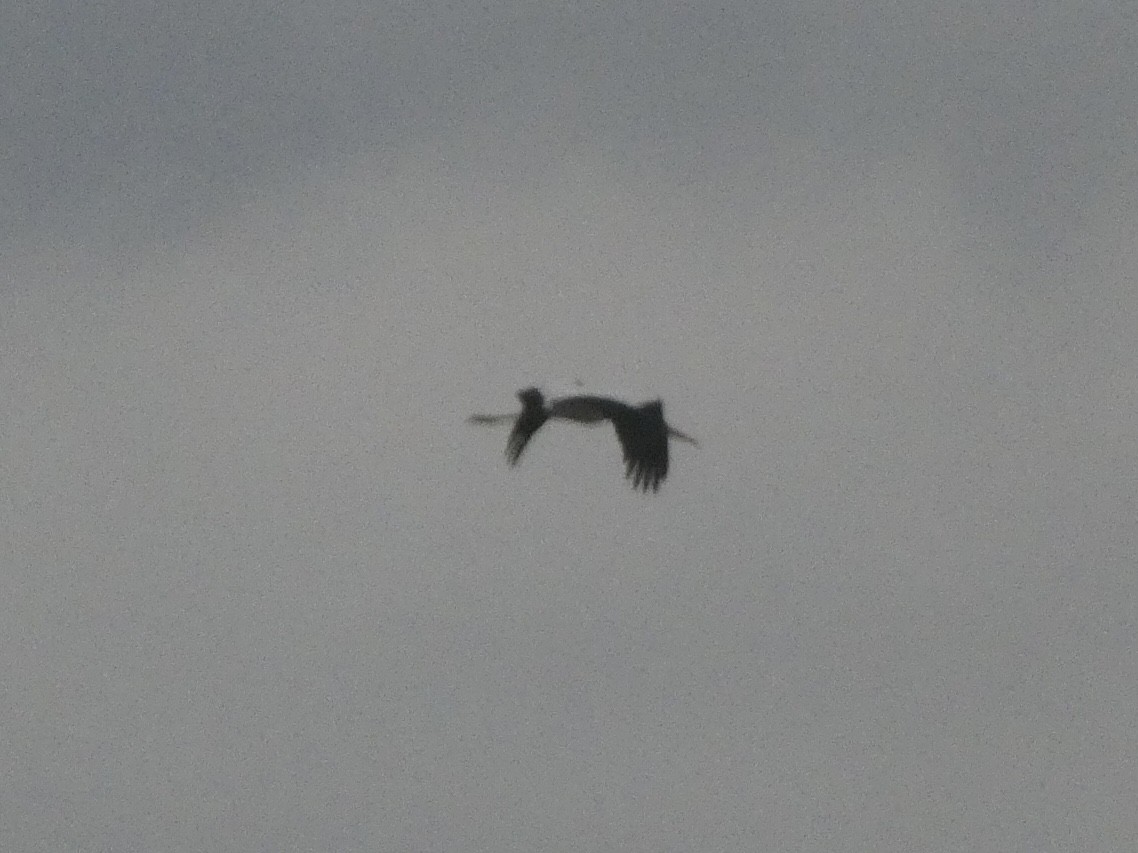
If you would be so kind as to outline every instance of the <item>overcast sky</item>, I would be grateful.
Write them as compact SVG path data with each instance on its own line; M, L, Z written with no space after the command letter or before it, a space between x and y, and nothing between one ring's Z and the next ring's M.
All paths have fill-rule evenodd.
M645 3L248 1L244 2L13 2L1 14L0 221L0 848L23 851L991 851L1029 853L1138 850L1138 10L1125 0ZM510 411L521 386L567 387L575 380L633 401L663 397L669 421L701 441L673 448L671 477L657 496L629 489L611 429L555 425L537 436L516 470L503 461L506 430L465 425L471 411Z

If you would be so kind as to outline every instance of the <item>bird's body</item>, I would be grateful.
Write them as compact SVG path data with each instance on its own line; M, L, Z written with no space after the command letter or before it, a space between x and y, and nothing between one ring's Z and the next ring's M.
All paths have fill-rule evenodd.
M516 464L531 437L551 418L587 424L595 424L605 420L612 421L623 451L627 477L632 480L634 488L657 491L667 475L669 466L668 441L670 436L694 444L695 440L664 422L662 401L657 400L634 406L611 398L592 395L577 395L555 398L547 404L541 391L536 388L526 388L516 394L524 407L518 415L473 415L470 422L490 424L514 418L514 425L507 442L506 454L511 466Z

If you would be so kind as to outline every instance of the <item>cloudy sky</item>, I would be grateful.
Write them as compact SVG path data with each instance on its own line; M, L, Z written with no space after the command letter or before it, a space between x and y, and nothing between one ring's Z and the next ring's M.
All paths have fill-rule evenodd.
M1138 63L1138 11L1124 0L631 3L283 1L16 3L1 12L0 411L0 848L39 851L1114 851L1138 848ZM506 430L465 425L471 411L509 411L520 386L566 387L576 380L635 401L662 396L669 419L702 443L674 448L671 477L658 496L632 493L609 428L549 428L513 471L502 460Z

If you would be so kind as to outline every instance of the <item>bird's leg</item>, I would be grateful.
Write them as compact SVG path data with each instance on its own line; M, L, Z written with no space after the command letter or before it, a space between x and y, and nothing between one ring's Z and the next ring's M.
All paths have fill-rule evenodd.
M695 439L676 429L674 427L668 426L668 434L673 437L691 444L698 447L698 443Z

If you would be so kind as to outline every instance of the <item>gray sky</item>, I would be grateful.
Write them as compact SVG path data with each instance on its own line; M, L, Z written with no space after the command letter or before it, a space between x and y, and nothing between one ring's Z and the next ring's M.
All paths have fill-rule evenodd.
M0 222L0 520L4 589L0 605L0 848L24 851L602 851L1119 851L1138 847L1138 517L1138 239L1138 13L1123 1L659 4L261 2L8 3L0 17L4 210ZM556 427L539 434L516 471L502 461L506 431L464 425L469 412L510 410L517 387L578 379L636 401L662 395L670 421L702 442L674 449L672 477L655 497L629 490L611 430Z

